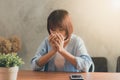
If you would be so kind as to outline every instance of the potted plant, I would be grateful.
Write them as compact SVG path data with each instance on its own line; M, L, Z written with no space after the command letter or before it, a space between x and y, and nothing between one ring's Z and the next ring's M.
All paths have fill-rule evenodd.
M12 37L8 39L1 37L0 38L0 79L3 80L16 80L17 79L17 75L19 68L20 65L24 64L23 60L21 59L23 58L21 58L17 55L19 50L20 50L21 47L20 40L17 36L13 36L15 37Z

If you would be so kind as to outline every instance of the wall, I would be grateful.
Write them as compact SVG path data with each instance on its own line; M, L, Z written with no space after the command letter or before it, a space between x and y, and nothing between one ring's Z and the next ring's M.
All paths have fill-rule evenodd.
M84 40L89 53L92 56L102 56L107 57L109 70L110 72L114 72L116 68L116 61L118 56L120 56L120 21L120 12L119 3L117 7L113 3L117 0L0 0L0 36L3 36L8 37L13 35L17 35L21 38L22 44L22 49L19 53L20 57L24 58L25 64L20 68L23 69L29 70L31 69L30 65L30 61L31 59L34 55L36 51L36 50L41 42L48 34L46 28L46 21L48 16L52 10L57 9L65 9L69 11L71 15L74 27L74 33L80 36Z

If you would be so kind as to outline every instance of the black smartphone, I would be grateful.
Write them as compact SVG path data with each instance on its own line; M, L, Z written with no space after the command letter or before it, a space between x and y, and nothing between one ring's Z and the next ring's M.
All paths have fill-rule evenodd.
M83 75L77 74L71 74L70 77L71 80L83 80L85 79L81 76Z

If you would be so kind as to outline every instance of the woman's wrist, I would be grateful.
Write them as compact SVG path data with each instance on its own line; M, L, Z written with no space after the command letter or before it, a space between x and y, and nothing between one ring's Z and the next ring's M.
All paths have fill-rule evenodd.
M51 49L50 53L51 52L53 54L54 54L58 51L55 49Z
M63 48L57 52L59 52L61 54L65 52L67 51Z

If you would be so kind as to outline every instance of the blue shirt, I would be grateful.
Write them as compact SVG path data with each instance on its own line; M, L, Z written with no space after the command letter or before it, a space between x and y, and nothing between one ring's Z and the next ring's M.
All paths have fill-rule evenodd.
M83 41L80 37L73 34L72 33L70 40L65 49L71 54L74 56L75 56L76 62L77 62L77 66L76 67L70 63L70 62L65 59L65 63L63 69L60 69L66 72L88 72L91 65L92 64L93 64L92 60L87 51ZM35 56L32 58L31 62L33 70L42 71L46 70L45 69L45 65L41 67L39 67L36 63L37 60L40 59L40 58L51 50L51 47L48 40L48 36L41 44L38 49ZM55 58L54 56L49 60L48 65L48 71L57 71L55 68L54 60Z

